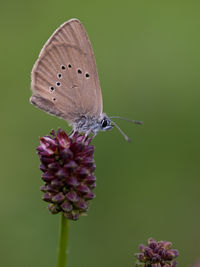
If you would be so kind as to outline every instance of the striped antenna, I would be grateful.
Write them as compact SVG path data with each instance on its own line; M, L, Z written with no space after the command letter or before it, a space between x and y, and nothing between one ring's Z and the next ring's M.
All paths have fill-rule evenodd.
M144 122L140 121L133 120L119 116L113 116L109 117L109 118L113 119L111 118L116 118L128 121L134 124L142 125L143 123Z

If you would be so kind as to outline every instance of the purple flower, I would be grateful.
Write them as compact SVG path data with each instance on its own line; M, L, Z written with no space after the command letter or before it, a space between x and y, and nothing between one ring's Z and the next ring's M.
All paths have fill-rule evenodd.
M172 243L171 242L163 241L156 241L152 238L151 237L148 241L148 245L146 246L142 244L140 245L139 246L140 253L137 253L136 256L138 260L136 263L136 266L147 267L176 267L177 265L177 261L176 263L175 259L178 255L178 251L174 249L171 249L172 245Z
M95 166L93 156L94 150L94 146L90 145L92 139L74 132L72 136L68 136L63 130L59 129L56 134L53 130L50 136L45 136L40 139L40 145L37 149L41 163L40 168L42 172L42 179L45 183L41 187L41 191L44 192L43 199L44 201L49 202L49 210L52 214L56 214L62 211L68 219L77 220L81 214L85 214L88 210L88 201L95 197L93 190L96 186L96 179L94 175Z

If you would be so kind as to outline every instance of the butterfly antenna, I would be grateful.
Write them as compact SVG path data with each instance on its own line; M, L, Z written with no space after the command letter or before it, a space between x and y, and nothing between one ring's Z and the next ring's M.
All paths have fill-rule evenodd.
M121 129L114 121L111 121L114 126L118 129L121 134L122 134L126 141L131 142L131 140Z
M112 116L108 118L117 118L128 121L135 124L142 125L143 123L144 122L140 121L133 120L119 116Z

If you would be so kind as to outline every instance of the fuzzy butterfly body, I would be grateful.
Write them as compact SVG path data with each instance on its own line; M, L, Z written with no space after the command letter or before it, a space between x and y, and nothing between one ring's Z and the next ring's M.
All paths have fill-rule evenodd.
M102 113L102 97L95 59L91 45L87 34L82 24L76 19L71 19L63 24L57 29L46 43L41 51L39 56L33 68L31 76L32 80L31 86L33 94L30 100L32 104L49 113L67 120L70 125L72 125L74 130L87 133L96 133L100 130L107 130L112 128L111 122L107 116Z

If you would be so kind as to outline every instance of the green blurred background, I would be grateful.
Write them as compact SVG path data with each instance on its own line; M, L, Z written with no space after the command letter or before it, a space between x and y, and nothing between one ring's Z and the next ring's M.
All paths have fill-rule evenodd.
M36 267L55 267L58 238L59 216L52 216L48 212L46 203L41 201L42 194L39 189L42 182L40 177L39 162L35 149L39 142L38 138L59 127L69 131L66 122L46 114L29 104L30 90L30 71L44 43L60 24L73 17L79 18L84 24L92 43L98 67L104 102L104 111L109 115L119 115L145 121L143 126L132 125L127 122L119 121L120 126L133 140L131 144L125 142L116 129L106 133L100 133L95 139L95 152L97 184L95 191L97 197L92 203L87 217L82 217L79 221L70 223L69 253L69 267L132 267L135 261L134 253L138 251L138 244L146 241L148 237L170 240L179 251L179 266L191 266L200 256L200 215L199 211L200 197L199 163L200 145L200 124L199 120L200 108L200 1L153 1L149 0L99 1L80 0L72 1L30 1L20 0L18 1L1 1L0 16L1 37L0 41L1 101L0 107L1 121L1 176L0 197L1 223L0 232L0 266L5 267Z

